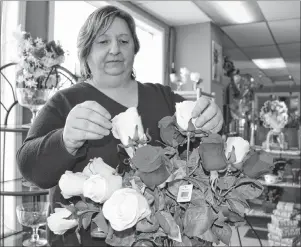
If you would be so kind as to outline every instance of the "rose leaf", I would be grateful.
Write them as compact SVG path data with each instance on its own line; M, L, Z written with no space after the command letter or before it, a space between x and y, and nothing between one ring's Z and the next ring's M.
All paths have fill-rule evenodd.
M235 183L237 179L235 176L227 176L223 177L220 177L218 181L217 185L220 190L227 190L232 187Z
M79 225L81 224L85 230L86 229L87 229L91 222L93 214L95 213L93 212L88 212L82 215L81 216L79 221Z
M228 203L232 211L236 212L239 215L243 217L244 216L245 208L246 208L242 201L241 201L237 199L229 198L231 199L227 199L227 203Z
M59 202L57 202L58 204L64 208L66 208L68 210L73 214L71 215L76 214L77 210L75 206L73 205L75 204L65 205Z
M205 241L208 241L209 242L218 244L219 242L218 238L216 236L212 231L210 227L206 232L199 236L201 237L198 237Z
M232 150L231 152L230 152L228 160L231 164L236 162L235 148L233 145Z
M201 205L205 203L205 196L203 192L197 189L193 189L191 197L191 199L190 203L194 205L194 206Z
M236 186L236 190L241 194L244 199L251 200L256 198L260 196L262 193L264 189L264 186L258 181L252 179L244 178L243 178L238 181L238 185Z
M222 227L214 225L212 227L212 231L217 237L219 239L225 244L229 246L232 234L232 231L230 227L226 224L225 223Z
M85 211L85 210L89 209L88 203L87 203L83 201L79 201L75 204L75 208L79 211Z
M95 216L97 217L93 218L93 222L95 222L98 228L102 230L104 233L108 233L108 225L106 219L105 219L102 211L101 211Z
M115 246L130 246L134 243L135 239L135 230L132 228L130 228L123 231L114 231L113 229L111 233L111 230L109 231L107 237L105 241L108 245Z
M185 213L183 221L184 229L184 234L185 234L189 237L199 237L208 230L211 225L213 222L212 212L208 205L204 204L196 206L190 205L187 209Z

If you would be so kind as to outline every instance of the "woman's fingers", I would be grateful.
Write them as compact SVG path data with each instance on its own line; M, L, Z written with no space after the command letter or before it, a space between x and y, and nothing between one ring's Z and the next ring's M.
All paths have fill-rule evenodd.
M216 116L218 112L218 108L216 104L209 104L205 110L200 114L196 120L195 124L197 128L203 128L204 125L207 124L207 126L211 126L212 127L216 126L219 121L219 119L216 119L215 116Z
M193 110L191 115L193 119L194 118L195 118L201 115L205 109L209 106L211 102L207 97L203 96L201 96L196 103L196 104Z
M90 122L107 129L111 129L112 127L112 125L111 121L106 118L102 115L101 115L90 109L84 108L80 109L83 111L82 113L76 116L76 118L74 122L78 121L83 124L87 124L88 126L89 122ZM84 125L83 127L85 127Z
M75 139L84 141L89 140L96 140L101 139L105 136L103 135L87 131L80 129L76 129L75 133L74 131Z
M90 119L77 119L77 121L74 121L73 125L72 126L74 129L83 131L93 133L98 135L105 136L110 134L110 129L103 126L90 121Z
M111 119L111 116L109 112L102 106L98 103L94 101L86 101L82 103L79 106L79 107L88 109L95 112L96 113L103 116L107 119Z

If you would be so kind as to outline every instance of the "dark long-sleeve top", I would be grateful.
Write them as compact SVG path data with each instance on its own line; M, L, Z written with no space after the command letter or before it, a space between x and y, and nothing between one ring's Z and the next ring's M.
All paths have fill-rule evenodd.
M81 172L88 163L90 159L97 157L101 157L107 164L115 168L118 164L117 145L121 141L114 138L112 133L99 140L89 140L78 151L75 156L69 154L64 145L62 136L66 119L71 109L78 104L88 100L95 101L108 110L112 118L128 108L110 98L88 83L79 83L69 88L58 91L45 105L40 111L37 117L32 125L22 146L17 153L17 159L19 168L24 178L34 183L42 188L52 188L51 199L52 203L59 202L68 204L61 195L57 185L61 176L67 170L75 172ZM165 116L172 116L175 111L175 103L183 101L185 99L179 95L173 93L169 87L158 84L147 83L143 84L138 81L138 112L141 117L144 130L148 129L149 133L152 138L151 145L158 145L155 140L160 140L160 134L158 126L158 122ZM87 241L85 245L92 246L93 242Z

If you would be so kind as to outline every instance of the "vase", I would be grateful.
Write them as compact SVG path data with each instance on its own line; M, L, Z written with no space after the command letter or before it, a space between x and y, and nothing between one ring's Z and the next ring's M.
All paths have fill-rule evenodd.
M287 143L285 142L285 138L281 128L277 129L272 129L267 133L266 140L267 141L263 142L263 147L268 151L270 151L272 149L278 149L282 150L287 149Z
M56 89L48 89L26 88L16 88L16 94L18 102L22 107L26 107L30 110L32 114L31 123L32 124L37 115L38 111L42 108L47 101L56 91ZM27 125L30 126L30 124Z

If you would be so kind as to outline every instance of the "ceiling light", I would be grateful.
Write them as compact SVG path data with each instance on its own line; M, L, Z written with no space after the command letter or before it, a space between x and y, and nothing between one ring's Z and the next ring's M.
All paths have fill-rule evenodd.
M252 59L253 62L261 69L271 69L280 68L284 68L287 66L282 58L270 58L268 59Z
M251 14L248 10L244 5L244 1L214 1L211 3L216 4L217 9L220 13L225 14L228 18L237 23L240 24L253 22L254 20L253 16Z

